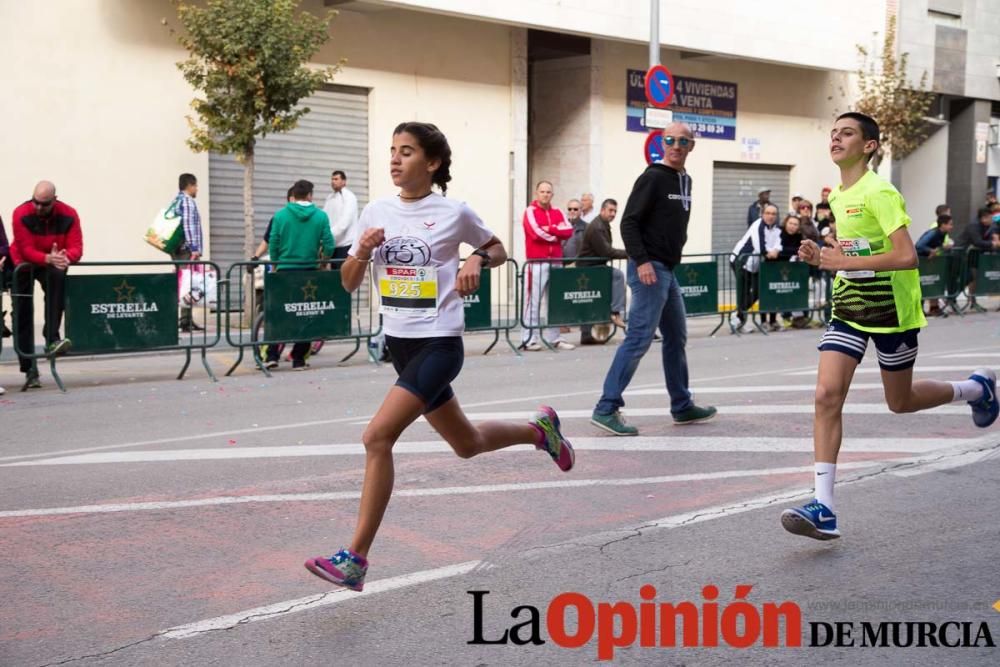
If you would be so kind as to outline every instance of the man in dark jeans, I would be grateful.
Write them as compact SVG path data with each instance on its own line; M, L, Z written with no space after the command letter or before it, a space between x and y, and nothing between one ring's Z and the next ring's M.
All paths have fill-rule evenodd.
M57 199L55 186L51 182L43 181L36 185L32 198L15 209L13 216L13 241L11 255L16 265L29 264L16 273L14 288L17 346L20 351L29 355L34 353L33 327L34 315L33 299L34 281L39 281L45 294L45 319L43 332L48 356L65 353L71 345L70 339L61 339L59 330L65 305L65 277L69 265L80 261L83 249L82 234L78 213L73 208ZM24 389L41 387L36 366L32 357L19 354L20 369L25 375Z
M627 280L632 293L629 323L624 342L619 347L605 379L601 397L591 416L591 423L617 436L636 436L639 429L626 423L619 412L625 403L623 395L641 360L653 342L655 330L658 326L663 336L661 356L665 381L670 399L672 417L675 424L691 424L711 419L717 412L715 408L695 406L688 384L688 367L685 348L687 339L686 318L682 293L673 269L680 261L686 240L691 204L691 178L684 166L689 152L694 148L695 140L691 129L683 123L672 123L662 131L664 159L650 165L636 181L626 205L621 230L628 257Z

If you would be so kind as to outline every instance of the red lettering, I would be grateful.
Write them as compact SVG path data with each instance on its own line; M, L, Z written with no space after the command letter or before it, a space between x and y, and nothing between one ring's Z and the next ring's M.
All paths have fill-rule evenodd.
M595 613L591 601L585 596L579 593L569 592L560 594L551 601L548 608L546 618L547 631L553 642L564 648L579 648L588 643L593 635L595 624ZM565 614L567 607L576 607L578 620L576 634L571 636L567 633L565 625Z
M799 605L789 600L779 605L772 603L765 603L763 610L763 646L768 647L779 647L779 616L784 616L785 630L785 647L801 647L801 611Z
M614 653L614 648L630 646L636 640L637 622L635 610L631 604L621 601L614 604L602 603L598 604L598 646L597 655L599 660L612 660ZM615 618L620 619L621 629L620 634L615 634Z

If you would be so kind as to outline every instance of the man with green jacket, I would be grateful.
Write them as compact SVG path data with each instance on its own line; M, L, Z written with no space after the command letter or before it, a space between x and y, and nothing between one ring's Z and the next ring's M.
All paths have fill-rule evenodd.
M308 180L298 180L291 189L291 201L274 215L270 239L270 258L278 271L317 270L319 258L327 259L332 255L335 245L327 214L312 203L314 186ZM294 370L303 370L308 367L305 358L310 346L309 341L295 343L291 353ZM280 351L276 344L268 348L267 369L277 368Z

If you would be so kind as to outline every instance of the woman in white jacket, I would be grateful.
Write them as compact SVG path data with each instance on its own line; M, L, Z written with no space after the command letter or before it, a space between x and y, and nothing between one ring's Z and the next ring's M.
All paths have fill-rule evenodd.
M739 333L749 333L752 329L746 328L747 313L758 298L759 267L762 255L766 260L778 260L781 250L781 229L778 224L779 210L775 204L766 204L762 211L761 217L752 223L743 236L734 247L729 261L737 277L737 314L739 323L735 330ZM771 331L779 331L781 327L777 320L777 313L769 313L767 317Z

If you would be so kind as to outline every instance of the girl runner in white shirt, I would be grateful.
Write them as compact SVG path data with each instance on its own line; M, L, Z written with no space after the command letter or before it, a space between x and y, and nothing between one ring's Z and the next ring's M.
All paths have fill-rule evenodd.
M389 501L394 481L393 446L405 429L422 415L462 459L518 444L531 444L547 452L563 471L570 471L575 459L571 444L561 435L558 414L550 407L542 405L531 421L523 424L493 421L472 425L464 414L450 385L460 372L464 357L461 336L464 330L463 297L478 290L481 269L503 265L508 257L501 243L466 204L447 199L431 190L434 184L445 194L450 177L451 151L444 134L433 124L411 122L398 125L393 134L390 168L393 183L401 189L397 196L369 203L359 222L359 233L341 270L343 286L352 293L362 284L370 263L375 266L386 340L399 377L365 430L366 465L358 521L349 548L342 548L332 556L311 558L304 564L310 572L335 584L361 592L368 566L367 556ZM459 247L464 241L477 249L459 270Z

